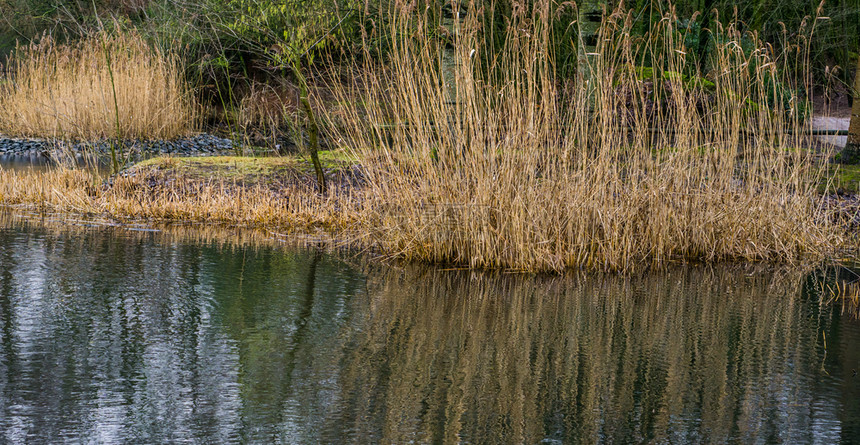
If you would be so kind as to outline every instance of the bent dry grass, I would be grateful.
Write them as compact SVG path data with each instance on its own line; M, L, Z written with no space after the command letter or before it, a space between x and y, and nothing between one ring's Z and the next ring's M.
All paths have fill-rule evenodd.
M177 57L152 48L137 33L110 35L103 31L72 45L59 45L49 36L44 36L39 43L18 47L7 63L8 81L0 83L0 133L17 136L95 140L117 137L127 139L171 139L188 134L196 125L197 109L183 79L182 68Z
M334 89L342 106L328 115L341 140L366 161L369 207L363 231L383 250L408 259L467 265L471 267L539 271L575 268L632 271L684 260L704 261L733 260L800 262L828 255L845 242L845 230L832 223L815 189L821 174L801 135L807 127L800 117L798 99L788 94L798 84L781 69L792 54L777 55L761 42L730 27L719 30L727 38L715 43L711 65L712 93L664 75L662 81L645 82L635 74L644 60L668 73L692 72L704 79L684 50L684 35L672 28L676 18L669 13L642 39L632 37L633 17L621 9L608 15L601 26L595 50L582 55L581 69L573 79L558 79L554 73L550 29L542 25L553 10L550 2L538 1L530 14L517 15L508 26L503 49L484 58L479 8L468 8L451 50L431 38L405 30L435 20L403 3L393 17L389 36L394 48L387 62L367 60L354 85ZM443 61L454 59L454 67L447 73ZM742 49L741 40L754 46L750 51Z
M345 169L337 170L343 163L334 155L328 155L330 175L335 186L323 196L317 192L313 174L301 161L291 158L276 158L266 159L233 157L219 158L160 158L147 161L105 181L86 170L61 168L40 172L0 170L0 204L53 212L67 212L106 216L121 221L142 220L200 222L271 229L281 232L320 232L346 234L355 226L360 213L360 191L354 187L352 174Z
M575 268L632 272L680 261L761 260L792 263L822 260L853 240L815 189L824 175L801 135L807 128L789 91L799 85L780 68L795 54L776 55L754 38L730 27L720 30L725 39L715 42L708 91L669 74L641 80L639 65L645 60L665 73L695 72L695 79L706 77L687 56L673 16L668 15L642 40L631 37L632 17L619 9L604 19L595 51L584 54L580 71L572 80L554 76L550 30L542 26L553 9L547 1L538 1L529 15L514 16L499 54L484 58L477 8L468 8L451 50L427 33L412 33L413 26L437 22L402 4L390 23L392 48L386 61L363 57L353 85L333 82L329 87L339 107L326 113L333 140L346 147L361 166L359 186L344 173L342 183L319 195L308 170L260 165L229 168L229 158L219 166L204 166L207 161L161 160L116 175L109 186L86 182L80 173L61 171L20 178L14 173L0 173L0 203L37 202L44 207L102 213L118 218L173 219L326 231L403 259L522 271L559 271ZM248 180L261 173L265 180Z
M333 232L348 231L358 214L354 209L358 202L346 176L340 175L342 185L323 195L317 192L313 176L303 167L296 166L294 161L290 160L275 168L272 161L267 162L270 173L256 173L247 178L240 176L232 177L212 172L219 167L207 161L198 161L207 168L183 172L183 162L189 168L188 161L169 159L161 163L131 169L115 177L112 184L100 198L100 203L109 214L127 218L199 221L267 227L293 231L309 231L324 229ZM247 171L260 164L256 159L231 157L224 160L221 166L242 171L237 165L241 161Z

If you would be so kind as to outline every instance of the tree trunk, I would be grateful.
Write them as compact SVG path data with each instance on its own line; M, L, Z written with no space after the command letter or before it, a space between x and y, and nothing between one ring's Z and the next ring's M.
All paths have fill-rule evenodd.
M855 73L854 87L852 92L853 102L848 134L847 145L841 152L840 161L843 163L849 163L853 164L860 163L860 58L858 58L857 69Z
M309 149L312 162L316 175L320 193L325 194L327 191L325 176L318 154L319 150L319 144L318 139L319 133L319 129L315 115L309 101L309 89L305 78L301 69L301 59L294 60L292 66L293 72L299 84L300 90L300 102L303 108L308 121Z

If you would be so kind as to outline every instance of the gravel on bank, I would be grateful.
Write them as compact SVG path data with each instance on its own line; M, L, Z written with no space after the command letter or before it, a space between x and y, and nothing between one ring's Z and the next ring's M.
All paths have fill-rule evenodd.
M223 154L234 150L234 144L231 140L207 134L201 134L194 136L173 140L153 140L149 141L135 140L124 141L122 145L124 152L131 150L136 153L191 155L195 156ZM71 142L59 140L28 138L13 138L0 135L0 156L8 156L51 157L57 153L85 154L89 153L102 154L110 152L110 141L82 142Z

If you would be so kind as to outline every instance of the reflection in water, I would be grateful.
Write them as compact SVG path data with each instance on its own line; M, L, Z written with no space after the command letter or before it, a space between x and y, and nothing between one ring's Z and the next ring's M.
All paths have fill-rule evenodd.
M49 158L36 154L16 155L0 154L0 168L15 170L22 169L33 168L38 171L49 167L53 164Z
M152 241L156 235L98 229L54 236L34 228L13 228L0 229L0 442L79 440L112 443L128 441L154 443L185 441L198 442L265 441L280 434L283 405L289 396L288 357L336 335L346 311L346 302L363 283L357 273L327 257L320 257L309 267L307 254L248 248L218 248L206 245L160 244ZM327 277L325 282L308 283L309 273Z
M860 323L820 301L799 276L729 269L685 269L639 278L599 277L533 278L410 267L365 266L362 272L321 252L184 242L157 234L108 229L57 230L0 221L0 442L132 442L441 443L744 442L825 443L860 441L860 391L852 370L860 367Z
M820 331L834 331L829 310L797 297L799 281L728 271L687 270L640 279L603 278L532 280L510 277L413 271L381 273L360 313L366 325L350 347L343 381L357 420L370 423L356 428L375 434L369 440L400 443L410 440L477 443L498 442L661 442L686 443L763 440L770 442L837 442L842 432L840 369L823 370ZM850 415L857 421L856 407Z
M0 153L0 169L11 170L26 170L38 172L46 171L57 167L58 162L66 166L84 167L92 169L94 167L103 173L108 173L108 166L106 160L99 160L90 155L77 154L73 155L59 151L49 155L44 155L39 153L17 154L4 154Z

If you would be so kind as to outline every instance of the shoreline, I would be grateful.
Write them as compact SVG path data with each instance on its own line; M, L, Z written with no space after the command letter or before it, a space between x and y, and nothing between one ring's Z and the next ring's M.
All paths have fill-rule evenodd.
M270 233L282 238L312 238L328 243L380 251L385 256L422 259L387 249L368 233L370 206L381 204L369 200L366 179L358 161L349 158L342 152L323 152L324 169L329 183L329 191L323 195L318 192L312 167L308 160L296 155L264 158L227 156L157 157L140 162L116 175L102 179L87 169L61 167L40 172L5 171L0 167L0 208L16 212L71 215L126 224L199 226L235 230L249 230ZM836 223L844 226L846 235L851 235L860 225L860 200L856 192L822 192L818 195ZM679 257L664 259L666 265L681 262L699 263L704 261L758 263L768 259L730 258L708 259ZM455 262L441 261L445 264L460 264Z
M330 186L327 195L318 194L311 165L298 156L270 157L204 156L180 157L156 157L140 162L114 175L103 178L91 169L59 167L38 171L0 169L0 208L21 209L28 211L65 213L111 219L118 222L141 221L164 223L210 224L261 229L290 234L304 233L310 236L318 235L321 230L332 236L347 231L351 223L349 209L355 207L363 179L354 167L341 159L342 155L324 154L325 167Z
M57 154L80 156L108 153L110 149L111 140L85 141L70 141L61 139L43 138L12 137L0 134L0 158L17 156L24 157L41 157L49 160ZM163 140L159 139L149 140L130 139L122 141L122 146L139 154L145 153L159 155L173 154L180 155L219 155L234 152L234 144L232 140L220 137L207 133L202 133L171 140Z

